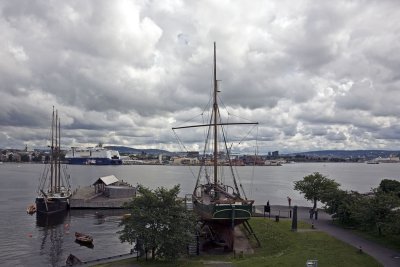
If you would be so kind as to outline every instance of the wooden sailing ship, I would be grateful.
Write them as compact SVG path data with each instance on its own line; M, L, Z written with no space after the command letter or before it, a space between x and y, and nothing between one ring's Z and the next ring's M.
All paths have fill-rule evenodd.
M37 193L38 194L35 201L37 213L48 214L52 214L64 211L69 208L69 200L72 194L71 187L69 182L70 178L66 171L66 166L61 164L61 126L60 119L58 115L58 111L55 111L53 106L51 129L51 139L49 159L45 166L45 168L39 182Z
M218 83L216 75L216 47L214 42L214 72L211 116L208 120L209 123L179 127L174 127L173 130L186 128L207 127L206 134L206 139L196 184L192 195L193 207L194 211L199 215L203 225L208 227L216 237L216 241L223 244L227 250L232 250L234 243L233 231L235 226L248 221L251 217L254 200L248 200L242 187L237 181L235 173L230 149L227 144L226 135L226 128L230 125L256 125L259 123L245 122L222 122L218 99ZM229 186L223 176L226 172L230 173L232 180ZM211 147L211 154L206 154L207 147ZM223 150L218 149L222 146Z

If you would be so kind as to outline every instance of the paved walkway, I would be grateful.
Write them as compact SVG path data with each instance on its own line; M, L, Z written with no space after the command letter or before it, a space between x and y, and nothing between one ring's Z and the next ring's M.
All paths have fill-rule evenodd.
M241 256L241 252L243 254L252 254L255 252L254 251L250 244L249 240L245 234L241 230L237 225L234 229L234 246L233 250L234 250L236 254L237 252L239 257Z
M358 249L361 247L362 251L372 256L385 267L400 267L400 251L396 251L391 249L386 248L379 244L365 239L353 233L349 230L344 229L333 224L332 221L331 216L322 211L319 211L318 216L318 220L311 220L309 217L309 208L305 207L298 207L298 219L310 223L314 223L314 225L317 230L323 231L330 235L351 245ZM287 206L282 206L276 205L271 207L271 218L280 213L281 215L286 216L289 214L289 210ZM261 210L259 206L257 210Z

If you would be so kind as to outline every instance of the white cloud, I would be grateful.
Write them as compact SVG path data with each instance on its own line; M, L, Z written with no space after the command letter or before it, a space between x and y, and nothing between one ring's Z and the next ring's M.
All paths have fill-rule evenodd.
M201 114L208 102L212 85L212 43L217 42L217 77L220 81L221 98L231 114L260 123L258 131L259 144L264 151L289 151L344 148L349 149L362 149L375 148L400 149L398 140L400 103L399 82L400 55L396 52L399 41L400 19L397 11L400 5L397 1L341 1L312 3L308 1L251 2L217 1L119 1L87 1L49 2L31 1L24 3L9 1L0 4L0 80L0 131L4 137L0 141L0 147L22 147L27 143L38 146L46 139L48 121L53 104L59 109L65 125L64 146L103 142L107 144L177 149L171 127L181 125L187 120ZM200 131L184 137L191 149L199 149L204 134ZM253 145L248 140L240 144L240 149L250 149Z

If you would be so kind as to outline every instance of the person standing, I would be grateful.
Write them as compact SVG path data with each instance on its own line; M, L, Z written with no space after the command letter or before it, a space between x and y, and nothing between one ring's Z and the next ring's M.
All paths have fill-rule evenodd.
M289 196L287 197L289 208L291 208L291 198Z

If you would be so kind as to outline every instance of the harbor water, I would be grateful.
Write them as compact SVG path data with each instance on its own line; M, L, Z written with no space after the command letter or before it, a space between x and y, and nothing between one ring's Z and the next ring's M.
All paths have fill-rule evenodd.
M31 216L26 214L26 208L29 204L34 203L39 178L44 166L40 164L9 164L5 163L0 165L0 233L2 241L0 245L0 266L63 266L69 254L73 254L82 260L87 261L127 253L132 249L129 244L120 242L118 236L119 225L124 210L72 210L64 215L56 218L39 218L35 215ZM299 193L293 190L293 182L315 172L319 172L341 184L341 188L345 190L354 190L360 192L367 192L377 187L382 179L389 179L400 180L400 164L391 163L383 164L348 163L296 163L277 166L237 167L240 182L243 186L247 194L247 198L255 200L255 204L262 205L269 201L271 205L287 205L287 196L292 199L291 205L312 206ZM110 166L92 166L68 165L68 171L71 176L71 183L73 188L87 186L91 184L101 176L112 175L133 185L141 184L152 189L159 187L171 188L173 185L180 184L182 196L192 193L195 184L197 167L178 166L134 165ZM91 234L94 238L94 244L92 248L75 243L74 231Z

